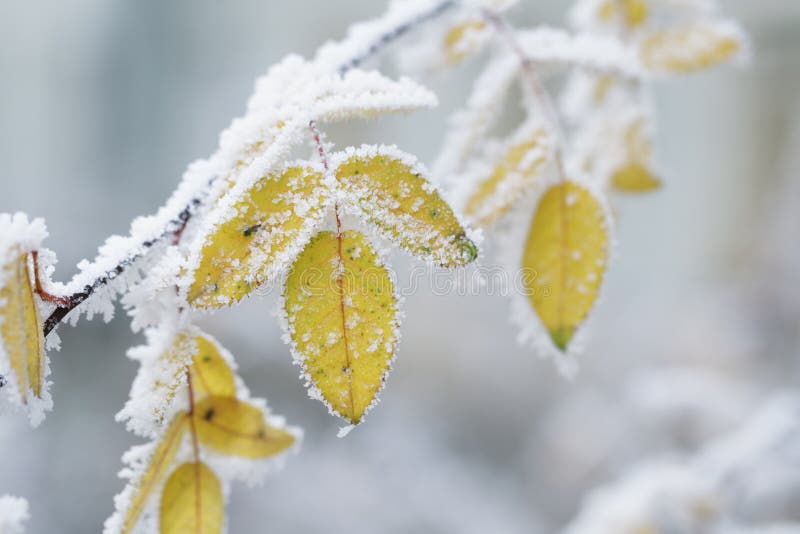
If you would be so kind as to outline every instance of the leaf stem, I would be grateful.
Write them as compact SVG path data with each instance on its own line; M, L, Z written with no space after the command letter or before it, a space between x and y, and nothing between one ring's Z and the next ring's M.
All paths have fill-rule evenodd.
M42 286L38 261L38 250L31 251L35 283L35 290L44 301L55 304L60 307L64 307L69 306L71 300L67 297L55 295L44 290Z
M190 430L192 441L193 455L195 463L199 462L199 446L194 417L195 407L195 402L194 391L191 373L189 367L187 366L186 371L188 390L189 409L186 411L189 418Z
M515 33L513 28L501 14L484 8L483 15L486 20L494 26L500 36L505 40L509 47L519 60L520 66L530 89L557 139L557 143L554 152L554 157L561 181L565 181L565 174L563 160L563 153L565 142L565 135L554 103L552 98L542 82L536 70L535 62L526 54Z

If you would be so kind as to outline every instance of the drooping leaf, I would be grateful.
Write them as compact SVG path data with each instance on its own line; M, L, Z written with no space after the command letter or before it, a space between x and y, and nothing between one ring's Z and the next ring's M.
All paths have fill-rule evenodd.
M42 394L44 375L44 343L41 316L36 302L35 287L31 277L28 253L13 255L13 260L2 266L0 277L3 282L0 288L0 332L2 336L2 348L6 353L23 405L27 403L29 394L39 399Z
M201 462L182 463L170 476L165 485L160 506L160 534L219 534L222 530L224 511L224 502L221 485L215 473L205 464Z
M318 86L322 81L323 87L313 104L314 114L318 120L325 122L377 117L388 113L409 112L432 107L438 102L436 97L432 92L409 78L393 80L375 71L365 71L354 69L347 72L343 77L329 72L317 73L309 82Z
M194 419L198 437L201 443L218 452L249 458L263 458L275 455L289 448L295 442L295 437L287 431L273 426L268 423L261 409L232 397L208 396L195 405Z
M493 169L492 174L478 185L477 189L470 197L466 206L466 214L477 226L489 225L509 210L541 173L550 156L549 138L544 129L540 128L533 131L529 138L510 147Z
M387 271L364 236L356 231L347 231L338 236L331 232L323 232L314 237L294 264L285 285L285 307L290 335L308 381L314 389L335 413L354 424L358 423L375 400L389 370L397 339L398 318L393 283Z
M169 470L181 443L183 435L187 428L188 417L185 412L181 412L174 419L163 434L158 444L148 459L145 469L137 480L133 482L134 490L122 524L121 534L127 534L133 530L153 491L162 481Z
M525 289L530 302L554 343L560 350L565 350L577 328L584 320L595 302L607 264L609 251L609 241L607 217L602 205L589 190L571 181L549 187L540 200L530 226L522 259L522 267L527 271L524 279Z
M659 72L678 73L687 73L712 67L732 59L743 51L744 41L740 30L735 24L723 22L717 23L696 23L692 25L653 32L642 40L640 47L640 57L643 64L651 70Z
M310 168L290 167L284 171L265 176L251 188L226 212L213 232L204 239L197 266L192 273L188 299L193 306L200 308L222 307L238 301L275 274L294 255L322 216L327 197L326 189L322 183L322 174Z
M475 20L468 20L456 25L447 31L444 37L442 45L447 63L452 64L458 63L476 51L479 47L481 43L479 36L486 28L486 24L481 19Z
M207 396L235 397L236 389L233 371L220 353L220 348L214 340L204 335L200 335L195 338L197 345L197 350L193 355L190 371L193 387L194 397L198 400Z
M625 192L647 192L660 188L661 182L652 171L652 142L648 134L645 121L640 119L632 122L625 131L624 150L626 157L624 161L613 173L611 179L611 184L615 189Z
M392 148L363 147L359 150L348 153L335 170L336 177L356 208L381 229L384 234L412 254L435 262L443 266L462 266L477 258L477 247L467 236L465 230L449 206L434 186L423 177L423 170L407 156Z
M291 55L272 67L267 75L258 80L255 92L248 104L249 110L268 110L278 106L280 113L294 120L301 114L306 118L302 121L304 128L312 118L320 123L373 117L390 113L406 113L435 106L438 100L432 92L410 78L404 77L394 80L374 70L364 70L349 67L345 73L337 72L329 67L352 59L352 50L339 58L336 44L329 44L318 51L317 59L311 62L296 55Z

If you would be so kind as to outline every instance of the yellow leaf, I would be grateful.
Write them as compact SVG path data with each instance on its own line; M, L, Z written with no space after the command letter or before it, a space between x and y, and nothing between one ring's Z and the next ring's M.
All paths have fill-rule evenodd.
M626 26L633 28L645 23L649 15L649 8L645 0L606 0L599 8L598 15L600 19L608 22L612 21L621 15Z
M625 192L648 192L658 189L661 185L661 181L652 173L648 167L636 162L630 162L625 165L617 169L612 176L612 184L615 189Z
M156 421L163 423L165 413L171 404L181 386L186 385L186 370L188 365L190 371L195 398L199 399L207 395L235 396L236 390L233 373L220 352L221 348L212 338L202 333L196 335L196 331L182 331L177 334L169 349L159 356L160 367L157 377L169 377L169 379L158 378L152 385L153 397L164 400L154 406L154 416Z
M356 231L346 231L339 237L331 232L323 232L314 237L294 264L285 285L285 305L291 337L296 351L301 357L307 379L339 416L356 425L375 400L389 370L397 339L397 311L393 283L387 271L364 236Z
M651 70L679 73L687 73L712 67L729 60L742 51L743 45L741 36L736 28L729 24L699 24L654 32L643 39L640 46L640 57L643 64Z
M134 484L134 491L122 525L121 534L127 534L133 530L153 490L163 479L170 467L180 446L183 435L187 427L188 418L186 412L180 412L167 428L160 441L147 461L147 465L142 474Z
M222 532L224 506L222 490L219 480L211 469L202 462L183 463L170 476L165 485L160 506L160 534L218 534Z
M200 253L199 264L192 274L192 280L188 295L189 303L198 308L222 307L238 301L275 273L302 242L312 226L322 217L327 195L320 173L309 168L291 167L280 173L267 175L253 185L233 207L229 214L205 240Z
M236 393L236 387L233 373L230 367L221 354L219 345L213 339L201 334L194 339L197 344L197 350L194 354L190 371L195 399L200 399L206 396L234 397Z
M481 32L485 29L485 23L481 20L471 20L461 23L450 29L445 35L443 41L444 52L447 63L452 64L458 63L476 51L479 43L474 40L474 34Z
M624 192L647 192L657 189L661 186L661 182L651 170L652 150L652 142L647 132L646 123L642 120L636 120L628 128L625 134L625 151L628 158L612 173L611 184L615 189Z
M525 288L530 302L557 347L565 351L577 328L583 321L592 307L597 296L608 260L609 244L607 218L602 205L587 189L571 181L549 187L541 198L531 223L522 259L522 266L528 272L524 278Z
M536 129L529 140L519 143L511 147L496 165L491 175L478 185L477 189L468 200L465 212L477 226L487 226L508 211L540 174L549 157L548 137L544 129Z
M0 278L5 281L0 289L0 332L2 336L2 344L8 356L9 361L23 404L27 403L29 394L41 399L44 370L44 343L41 317L37 304L29 266L29 254L23 253L2 267L3 272Z
M336 176L342 186L355 200L356 206L389 237L410 253L434 261L443 266L462 266L477 258L477 247L466 235L465 230L439 192L414 167L399 156L377 152L371 147L367 147L346 158L336 169Z
M261 409L232 397L209 396L194 405L194 419L198 437L201 443L221 453L249 458L262 458L272 456L289 448L295 441L294 436L285 430L269 425Z

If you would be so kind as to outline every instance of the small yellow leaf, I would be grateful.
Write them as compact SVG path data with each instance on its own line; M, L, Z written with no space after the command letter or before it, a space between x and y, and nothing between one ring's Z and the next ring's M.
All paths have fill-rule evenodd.
M295 247L299 247L308 231L322 216L327 194L322 182L322 174L309 168L291 167L282 172L266 176L254 184L232 208L229 216L218 225L213 233L206 237L200 252L199 264L192 274L192 280L188 295L189 303L198 308L222 307L238 301L275 273Z
M652 142L648 134L645 121L636 119L627 129L624 140L625 144L626 159L611 175L611 185L618 191L636 193L647 192L657 189L661 186L661 182L651 170L652 152Z
M712 67L731 59L742 51L743 45L741 36L736 28L729 24L699 24L654 32L643 39L640 46L640 57L643 64L648 68L654 71L681 73L687 73Z
M336 169L336 176L344 190L354 197L356 206L389 237L410 253L436 262L443 266L462 266L477 258L477 246L466 236L466 232L450 207L431 184L410 164L399 156L375 151L374 147L367 147L346 158Z
M461 61L479 49L479 43L475 39L475 34L485 30L485 23L481 20L470 20L461 23L450 29L445 35L443 41L443 47L445 56L447 63L452 65Z
M29 394L41 399L44 373L44 343L41 317L36 301L34 283L31 278L28 253L23 253L2 267L3 272L0 274L3 284L0 288L0 334L2 334L2 347L6 352L23 404L27 403Z
M218 534L222 532L224 505L221 484L212 470L206 464L199 462L182 463L170 476L165 485L160 506L160 534Z
M647 19L649 15L649 8L645 0L606 0L599 8L598 15L600 19L607 22L611 22L621 14L627 27L633 28L642 25Z
M300 355L307 378L336 413L356 425L374 401L386 378L395 350L398 322L393 283L387 271L364 236L356 231L346 231L339 237L331 232L323 232L314 237L294 264L285 285L285 305L290 333L296 352Z
M269 425L261 409L232 397L209 396L197 403L194 409L194 418L198 437L201 443L221 453L249 458L262 458L275 455L289 448L295 441L294 436L285 430Z
M468 200L465 211L468 217L478 226L487 226L508 211L540 174L549 158L548 137L544 129L536 129L529 140L519 143L511 147L498 162L490 176L478 185L477 189Z
M220 353L221 348L215 341L203 334L195 338L197 345L197 350L193 355L190 371L193 387L194 397L198 400L207 396L235 397L236 389L233 371Z
M188 418L186 412L180 412L167 428L158 444L149 458L145 470L134 484L134 491L122 525L121 534L127 534L133 530L153 490L163 479L170 467L180 446L182 438L187 427Z
M619 191L636 193L653 191L661 187L661 181L652 173L648 167L636 162L630 162L625 165L617 169L612 176L611 182L613 187Z
M609 249L608 225L605 212L599 201L585 188L571 181L567 181L550 187L541 198L531 223L522 259L522 266L529 274L524 277L525 288L530 302L557 347L562 350L566 349L576 329L584 320L594 303L607 265Z
M186 369L188 365L191 374L194 397L198 399L209 395L236 396L235 376L220 352L222 348L211 338L203 333L197 334L197 330L179 332L168 350L159 356L159 366L158 379L152 384L153 396L164 400L154 406L154 419L163 424L164 416L181 386L186 386ZM168 376L169 380L163 379Z

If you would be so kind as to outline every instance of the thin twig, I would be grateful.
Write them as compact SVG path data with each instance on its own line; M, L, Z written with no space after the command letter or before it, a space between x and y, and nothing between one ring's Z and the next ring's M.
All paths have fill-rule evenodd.
M427 11L420 13L408 20L399 24L391 30L381 35L371 44L367 48L364 52L352 58L340 66L338 71L341 76L351 69L359 67L361 64L395 41L423 24L440 16L450 9L456 6L459 2L455 0L444 0Z
M56 297L64 303L59 305L43 323L43 332L46 337L72 310L92 296L95 292L120 276L127 268L138 260L152 247L166 238L171 236L174 243L179 239L186 225L202 202L201 198L194 198L178 215L167 224L165 230L160 236L142 243L137 251L128 256L113 268L99 277L91 284L85 286L83 290L69 295Z

